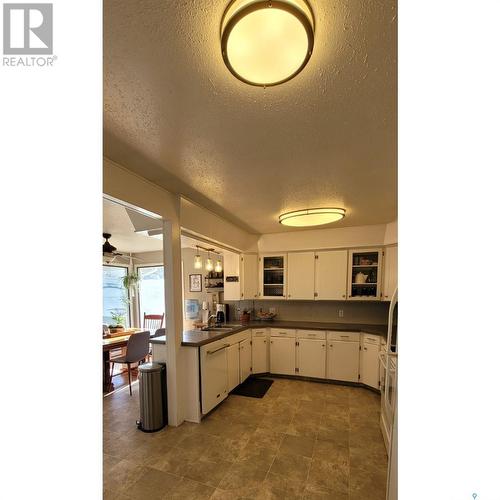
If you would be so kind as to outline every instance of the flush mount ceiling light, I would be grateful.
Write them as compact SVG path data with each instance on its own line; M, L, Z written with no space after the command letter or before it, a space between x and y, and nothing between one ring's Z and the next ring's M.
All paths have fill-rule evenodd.
M345 216L346 210L342 208L318 208L314 209L307 209L294 211L282 214L279 217L279 222L284 225L296 227L301 227L323 225L341 220Z
M271 86L286 82L298 74L306 65L312 53L314 41L314 20L312 12L306 0L233 0L229 5L222 19L221 32L222 55L226 65L234 76L246 83L258 86Z

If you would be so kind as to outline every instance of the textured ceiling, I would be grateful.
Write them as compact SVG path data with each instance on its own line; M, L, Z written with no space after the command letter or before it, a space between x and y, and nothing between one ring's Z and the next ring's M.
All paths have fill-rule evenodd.
M246 85L232 76L223 63L220 51L219 24L228 0L105 0L104 5L104 150L106 156L169 190L181 193L252 232L263 233L291 230L278 224L278 214L284 211L322 206L344 206L347 210L346 218L334 226L349 226L389 222L396 219L396 1L328 0L309 0L316 19L315 47L309 64L296 78L282 85L265 89Z

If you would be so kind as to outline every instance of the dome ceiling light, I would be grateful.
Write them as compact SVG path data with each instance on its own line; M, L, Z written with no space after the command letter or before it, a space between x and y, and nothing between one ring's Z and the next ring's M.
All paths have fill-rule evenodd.
M226 65L234 76L247 84L266 87L281 84L293 78L305 67L312 53L314 41L314 19L311 9L306 0L233 0L227 8L222 20L221 35L222 54Z
M279 216L279 222L284 225L295 227L302 227L322 225L338 221L345 217L346 211L344 208L317 208L313 209L308 209L300 210L284 213Z

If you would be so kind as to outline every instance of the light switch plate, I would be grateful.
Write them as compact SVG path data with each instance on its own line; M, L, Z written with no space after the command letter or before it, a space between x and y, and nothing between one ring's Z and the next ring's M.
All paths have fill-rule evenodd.
M276 314L276 312L277 312L275 307L271 307L270 306L269 311L272 314Z
M339 309L338 312L338 316L339 318L343 318L344 317L344 313L343 309Z

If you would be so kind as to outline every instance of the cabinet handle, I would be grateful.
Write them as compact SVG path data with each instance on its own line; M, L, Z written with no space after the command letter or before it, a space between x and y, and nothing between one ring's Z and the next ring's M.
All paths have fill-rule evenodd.
M207 355L215 354L216 353L220 351L229 347L231 345L227 344L224 344L223 346L218 349L217 349L213 351L207 351Z
M345 298L345 294L344 295L343 293L342 298Z
M270 341L271 344L273 344L273 341Z
M364 347L364 351L367 351L367 349L368 348Z
M333 344L330 344L330 347L333 347Z
M325 347L325 344L322 344L322 347Z
M266 343L266 340L264 340L264 343Z

